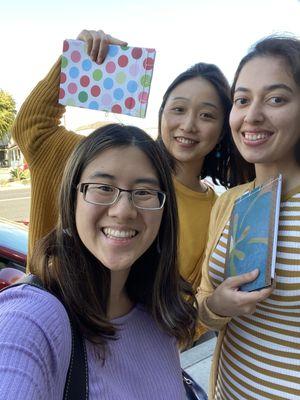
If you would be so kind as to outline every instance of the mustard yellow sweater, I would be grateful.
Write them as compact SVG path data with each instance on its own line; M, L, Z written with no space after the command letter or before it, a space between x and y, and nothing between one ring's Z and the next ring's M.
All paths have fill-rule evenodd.
M202 272L202 265L203 257L206 246L208 229L210 217L211 209L217 198L216 193L209 187L205 193L196 192L183 185L175 178L173 178L178 206L179 222L179 262L180 270L184 278L188 280L196 290L200 284Z
M57 200L63 172L68 158L77 143L83 137L67 130L59 124L66 108L58 103L60 72L60 58L44 79L38 83L23 104L16 118L13 129L13 137L28 163L31 174L31 195L29 241L28 260L30 260L34 243L50 231L55 226L58 216Z

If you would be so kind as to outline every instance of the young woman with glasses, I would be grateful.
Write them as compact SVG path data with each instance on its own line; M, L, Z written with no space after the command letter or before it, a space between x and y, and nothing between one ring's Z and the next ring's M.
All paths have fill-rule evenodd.
M31 262L36 274L48 291L27 285L6 289L0 296L0 394L7 400L62 399L72 346L70 323L66 310L84 338L88 368L88 383L89 399L185 400L177 343L188 343L194 337L197 311L194 307L195 299L190 285L181 278L177 265L177 209L171 174L164 155L157 143L141 130L135 127L112 124L101 128L80 142L70 157L63 177L59 205L59 221L55 229L37 244Z
M234 163L228 118L231 105L229 86L223 74L215 65L200 63L181 74L173 81L165 93L159 113L159 140L167 154L171 154L177 165L173 162L173 175L179 211L180 227L179 258L181 273L196 289L200 282L202 257L206 242L207 232L211 208L217 196L212 188L201 180L207 176L227 187L243 182L238 175L241 170ZM84 137L66 129L59 123L66 109L58 103L61 59L59 59L49 73L32 91L18 113L13 130L13 135L29 165L32 178L28 260L31 272L30 259L34 243L53 228L57 220L57 194L63 171L69 156L74 147ZM126 43L100 31L84 30L77 37L87 43L87 50L92 60L101 63L105 58L109 44L125 45Z

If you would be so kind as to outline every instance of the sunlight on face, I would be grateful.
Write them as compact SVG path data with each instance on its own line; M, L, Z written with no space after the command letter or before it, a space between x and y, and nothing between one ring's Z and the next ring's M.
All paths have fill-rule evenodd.
M201 166L204 158L216 145L221 134L224 118L224 114L220 100L217 92L213 85L204 79L200 78L193 78L178 85L170 94L165 106L162 116L161 130L163 142L172 155L179 161L183 163L191 163Z
M114 204L105 206L87 203L83 198L83 194L78 191L76 213L76 224L79 236L83 243L92 254L108 268L115 271L127 269L149 248L159 231L163 210L145 210L137 209L132 203L127 192L121 193L119 200ZM125 189L148 189L161 190L156 172L148 158L139 148L132 146L108 149L102 152L86 167L79 182L92 183L99 183L116 186Z
M230 122L233 138L238 149L244 158L251 163L275 165L286 169L289 164L295 163L294 148L300 137L300 89L294 79L286 62L280 58L268 57L257 57L248 62L242 69L236 83L233 106L230 117Z

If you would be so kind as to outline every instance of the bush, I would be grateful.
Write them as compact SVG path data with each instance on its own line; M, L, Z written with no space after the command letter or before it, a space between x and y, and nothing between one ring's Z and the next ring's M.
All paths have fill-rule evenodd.
M17 167L10 170L10 173L13 179L16 180L22 181L23 180L29 180L30 178L30 172L27 164L22 165L24 166Z

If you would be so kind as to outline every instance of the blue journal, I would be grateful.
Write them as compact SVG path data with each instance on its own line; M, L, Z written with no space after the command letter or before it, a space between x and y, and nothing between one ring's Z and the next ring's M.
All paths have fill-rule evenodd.
M253 281L242 286L239 290L246 291L258 290L271 285L275 272L277 240L282 180L281 174L277 178L273 179L243 195L235 201L230 219L229 236L227 245L226 260L225 277L240 275L258 268L260 272L257 278Z

